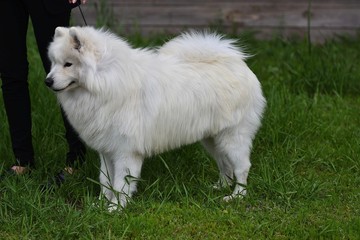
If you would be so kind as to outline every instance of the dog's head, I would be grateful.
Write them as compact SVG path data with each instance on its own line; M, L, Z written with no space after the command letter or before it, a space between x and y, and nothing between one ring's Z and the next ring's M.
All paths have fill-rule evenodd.
M67 28L61 27L57 27L55 33L53 41L50 45L48 51L48 55L51 62L51 69L45 80L46 85L53 90L57 92L68 91L80 87L85 87L86 83L85 82L89 75L94 74L96 70L96 62L99 57L93 42L89 38L94 29L90 28L76 27Z

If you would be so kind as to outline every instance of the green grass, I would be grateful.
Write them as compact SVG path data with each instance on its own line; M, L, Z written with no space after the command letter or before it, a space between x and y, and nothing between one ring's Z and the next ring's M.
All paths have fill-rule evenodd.
M41 193L39 185L64 166L66 147L59 109L54 95L42 84L45 77L34 41L30 34L29 40L30 82L33 112L33 135L37 167L30 176L6 179L0 183L0 239L359 239L360 233L360 114L360 71L359 64L360 39L339 38L321 45L313 45L310 56L306 40L291 39L286 41L278 38L268 41L255 40L249 35L240 36L251 53L256 55L247 62L261 81L268 103L263 123L254 143L248 189L248 197L228 203L221 202L223 196L230 193L230 188L218 192L210 187L217 179L217 168L215 162L209 158L199 145L195 144L148 159L144 165L138 193L123 212L108 213L102 203L97 200L99 189L97 182L99 164L97 154L90 150L87 155L87 162L79 170L77 174L62 187L54 192ZM8 167L13 161L7 123L3 120L0 126L0 159ZM141 37L137 35L130 40L135 46L155 45L164 41L168 36ZM6 118L1 98L0 103L0 119Z

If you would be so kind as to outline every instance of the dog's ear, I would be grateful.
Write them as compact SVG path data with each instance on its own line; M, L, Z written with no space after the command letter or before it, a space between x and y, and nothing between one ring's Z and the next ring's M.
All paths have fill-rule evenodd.
M55 30L55 36L54 34L55 39L57 37L63 36L66 32L66 28L64 27L57 27Z
M80 51L82 45L81 43L77 29L75 27L71 27L69 31L69 33L73 41L74 48L79 51Z

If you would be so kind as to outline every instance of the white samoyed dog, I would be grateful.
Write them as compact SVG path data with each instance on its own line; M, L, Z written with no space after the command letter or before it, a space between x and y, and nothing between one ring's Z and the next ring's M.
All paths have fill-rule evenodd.
M110 201L109 210L114 210L119 206L124 207L136 189L137 180L139 179L144 158L156 154L188 144L200 141L216 161L220 172L220 178L215 186L220 187L235 183L233 193L223 199L227 200L247 194L245 188L250 167L250 153L253 139L260 125L265 103L260 84L257 78L244 61L247 55L238 48L235 41L213 33L188 32L176 37L157 49L134 49L124 40L109 31L99 30L92 27L74 27L68 28L58 27L49 48L49 57L52 63L51 70L46 79L45 84L54 91L69 120L86 144L99 152L101 161L100 180L103 195Z

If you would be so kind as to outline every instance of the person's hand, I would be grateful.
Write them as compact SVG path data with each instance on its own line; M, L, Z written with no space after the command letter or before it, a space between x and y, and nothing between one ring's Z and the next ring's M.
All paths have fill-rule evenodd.
M69 3L75 4L78 0L70 0L69 1ZM87 1L88 0L79 0L80 1L81 1L81 4L85 4Z

